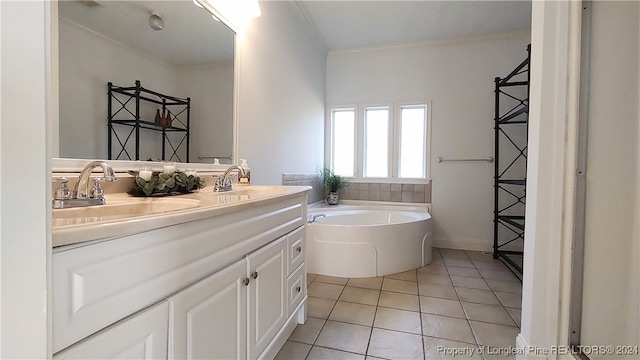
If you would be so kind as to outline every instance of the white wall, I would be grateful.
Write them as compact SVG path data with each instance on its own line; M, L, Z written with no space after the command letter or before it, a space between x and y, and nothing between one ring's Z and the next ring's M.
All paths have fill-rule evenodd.
M239 157L247 159L252 171L252 184L282 184L282 173L315 173L322 166L324 150L324 122L326 55L324 47L314 36L303 21L294 2L284 1L260 1L262 16L253 19L239 40L240 68L240 87L238 116L239 122L238 147Z
M47 313L48 297L48 260L50 256L50 218L47 210L50 206L50 184L49 145L47 121L46 85L47 71L45 30L48 25L48 2L1 1L0 6L0 75L2 79L0 86L0 304L0 359L43 359L49 357L47 338L49 324Z
M434 238L436 246L483 250L489 250L493 240L493 164L483 163L435 163L435 156L453 158L472 158L493 156L494 150L494 77L499 76L504 77L526 58L526 46L529 42L528 32L445 44L421 45L384 49L331 53L327 62L327 102L328 106L355 103L432 100L432 198L434 222Z
M640 217L637 211L640 179L638 175L638 162L640 158L639 136L640 114L638 108L639 91L640 19L640 2L592 2L592 29L590 65L590 96L589 109L586 216L582 340L583 345L638 345L639 330L638 297L639 274L635 265L639 263L637 227Z
M233 92L228 90L233 88L234 74L232 61L231 63L201 67L188 67L178 69L178 83L177 94L186 94L191 97L191 147L190 162L204 162L213 163L213 158L198 159L198 156L211 156L222 157L232 155L233 143ZM230 161L227 159L221 159L221 162Z
M135 86L135 80L141 80L143 87L171 95L179 96L175 91L177 84L177 74L170 66L153 60L116 43L67 21L61 20L59 24L59 35L63 40L59 42L60 92L60 157L107 159L107 81L119 86ZM141 131L141 160L148 157L161 158L161 133ZM152 122L155 115L155 106L147 106L140 116ZM122 128L120 134L125 137L130 128ZM135 106L128 106L129 111L134 111ZM119 107L115 102L114 111Z
M182 98L190 97L192 102L191 121L192 129L190 162L212 162L212 159L198 160L199 155L229 156L232 152L233 84L233 63L186 67L176 67L157 60L148 55L104 37L62 18L59 23L60 43L60 129L60 157L107 159L107 81L119 86L134 86L137 79L147 89ZM161 133L141 130L140 159L161 159L162 139ZM159 106L141 101L141 118L152 122ZM115 128L123 142L131 128L119 126ZM172 143L177 146L183 134L178 132L172 139ZM132 138L127 147L131 156L135 156ZM187 161L183 151L178 152L182 160ZM132 101L127 108L132 112L135 108ZM114 113L121 107L114 101ZM114 137L114 149L120 148ZM167 157L173 153L167 147Z

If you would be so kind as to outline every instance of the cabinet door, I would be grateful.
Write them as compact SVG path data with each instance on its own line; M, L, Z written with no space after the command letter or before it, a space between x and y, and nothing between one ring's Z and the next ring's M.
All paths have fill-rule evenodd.
M168 302L164 302L128 319L126 319L103 331L98 333L71 347L54 355L53 359L167 359L169 308Z
M248 255L248 270L250 275L248 317L249 317L248 330L249 352L248 357L253 360L262 352L277 333L285 322L287 317L286 280L287 276L286 261L286 236Z
M246 260L243 259L189 287L170 298L172 308L173 328L174 339L171 348L172 359L244 359L246 355L246 315L247 287L244 283L246 276Z

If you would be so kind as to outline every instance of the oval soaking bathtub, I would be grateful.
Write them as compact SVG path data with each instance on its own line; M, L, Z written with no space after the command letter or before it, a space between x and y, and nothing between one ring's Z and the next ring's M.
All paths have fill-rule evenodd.
M425 208L406 206L339 205L328 207L308 208L309 222L307 226L307 253L306 258L307 272L329 276L357 278L382 276L414 269L429 264L432 258L431 231L431 217Z

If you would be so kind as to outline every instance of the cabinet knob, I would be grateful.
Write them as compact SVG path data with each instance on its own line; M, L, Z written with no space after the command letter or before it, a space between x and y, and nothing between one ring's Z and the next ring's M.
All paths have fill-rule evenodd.
M255 271L251 274L251 276L253 279L257 279L258 275L258 273L259 272Z
M296 249L297 252L301 252L302 250L301 246L298 246Z
M299 286L296 287L296 292L300 293L299 292L301 291L301 287Z
M246 279L243 279L242 283L246 286L248 286L250 282L250 279L248 278L244 278Z

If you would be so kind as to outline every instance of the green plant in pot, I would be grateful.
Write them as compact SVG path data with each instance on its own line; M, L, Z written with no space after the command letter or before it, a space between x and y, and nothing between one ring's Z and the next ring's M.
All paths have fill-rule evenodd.
M325 189L328 193L327 198L327 203L331 205L336 205L339 200L338 190L345 188L349 185L343 176L337 175L330 169L325 168L322 170L323 180L324 178Z

